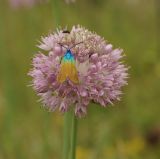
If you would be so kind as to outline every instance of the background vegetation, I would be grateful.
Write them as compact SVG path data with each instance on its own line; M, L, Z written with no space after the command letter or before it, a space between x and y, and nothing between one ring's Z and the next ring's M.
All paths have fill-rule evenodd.
M79 119L77 154L77 159L160 159L160 145L159 141L160 137L160 86L159 82L160 80L159 41L159 7L155 0L77 0L76 3L67 5L63 0L57 0L56 6L51 2L35 6L31 8L23 8L15 9L11 8L6 0L0 0L0 159L60 159L62 151L63 119L63 115L57 112L53 113L48 113L41 108L41 103L37 102L38 98L30 87L26 87L31 79L26 75L30 67L31 59L38 50L36 47L41 36L47 35L56 29L57 23L57 19L62 27L68 26L69 29L72 25L80 24L91 30L96 32L102 36L117 47L123 48L126 54L125 61L131 67L129 71L130 77L128 83L130 84L123 89L124 94L121 101L105 109L91 103L86 119Z

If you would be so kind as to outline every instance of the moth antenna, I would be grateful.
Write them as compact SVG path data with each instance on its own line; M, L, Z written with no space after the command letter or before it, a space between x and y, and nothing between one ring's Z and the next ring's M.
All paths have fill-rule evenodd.
M60 46L68 50L68 48L62 44L60 43L58 43Z
M80 42L75 44L68 49L71 49L80 44L84 42L82 41Z

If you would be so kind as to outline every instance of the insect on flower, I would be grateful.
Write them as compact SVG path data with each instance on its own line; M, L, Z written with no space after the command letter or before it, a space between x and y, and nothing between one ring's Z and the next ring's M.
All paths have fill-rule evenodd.
M66 33L70 34L70 31L66 30L65 30L61 33Z
M61 83L65 82L68 79L72 81L73 83L77 83L79 82L78 77L78 75L75 63L75 59L73 53L72 54L71 49L75 47L75 46L80 44L84 42L80 42L76 44L70 47L71 48L63 46L60 42L59 44L60 46L66 48L64 49L68 49L67 50L63 57L62 58L60 63L61 63L60 69L57 77L57 81Z

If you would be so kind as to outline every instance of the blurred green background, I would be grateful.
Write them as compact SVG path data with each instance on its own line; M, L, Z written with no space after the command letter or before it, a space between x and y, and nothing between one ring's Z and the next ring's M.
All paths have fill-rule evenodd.
M115 103L115 106L110 106L105 109L99 106L91 104L86 117L79 120L77 148L77 159L160 159L160 117L160 58L159 54L160 47L159 43L160 39L159 11L160 12L159 0L78 0L74 3L68 5L62 0L57 0L56 3L49 2L44 4L36 5L31 8L22 8L14 9L10 7L7 0L0 0L0 159L59 159L62 157L63 131L63 115L57 112L49 113L41 108L41 103L37 102L38 98L31 87L27 86L31 79L26 75L31 67L31 59L35 53L39 50L36 46L39 41L41 36L47 35L56 29L57 21L62 27L75 25L79 24L91 30L96 32L110 42L116 47L120 47L124 49L126 55L125 60L127 65L131 66L129 71L130 77L127 86L123 88L123 93L122 101Z

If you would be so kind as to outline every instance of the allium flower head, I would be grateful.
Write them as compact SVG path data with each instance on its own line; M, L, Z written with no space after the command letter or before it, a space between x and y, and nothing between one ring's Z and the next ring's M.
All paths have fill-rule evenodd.
M128 74L127 73L128 68L121 62L122 55L123 49L113 49L112 45L108 43L101 37L95 33L93 33L82 27L78 26L73 26L70 32L66 31L60 30L46 37L42 37L42 41L38 47L43 50L36 54L33 60L33 67L28 74L33 78L32 83L33 88L38 94L45 108L48 108L49 112L58 109L62 112L69 111L70 107L74 107L75 111L75 115L79 117L84 116L87 112L87 108L90 102L94 102L98 103L105 108L109 104L113 104L113 102L120 99L121 91L121 87L127 84L126 79ZM63 47L72 48L67 50ZM70 57L67 61L65 56ZM67 51L70 52L68 56Z

